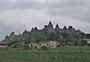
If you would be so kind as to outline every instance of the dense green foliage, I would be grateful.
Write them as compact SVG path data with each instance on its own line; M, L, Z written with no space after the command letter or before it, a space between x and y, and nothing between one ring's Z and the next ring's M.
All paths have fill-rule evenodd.
M40 48L44 51L48 50L49 49L45 46L43 46Z
M90 34L86 34L85 36L86 38L90 38Z
M76 35L72 34L69 34L69 35L66 33L62 33L62 34L57 31L52 32L44 31L33 31L31 32L27 32L23 33L22 37L18 38L20 39L10 41L8 44L10 47L19 48L21 47L21 49L24 45L25 43L25 45L31 43L32 42L36 42L37 43L41 41L47 41L51 40L60 42L60 45L63 46L69 45L73 45L77 46L78 45L82 45L79 43L83 43L81 41L81 35L79 35L79 36L75 34ZM85 45L84 43L83 45Z
M0 50L0 62L90 62L90 47L62 47L58 49L51 49L50 51L50 49L46 51L38 50L29 50L31 51L25 50L21 51L13 50L12 51L8 50Z

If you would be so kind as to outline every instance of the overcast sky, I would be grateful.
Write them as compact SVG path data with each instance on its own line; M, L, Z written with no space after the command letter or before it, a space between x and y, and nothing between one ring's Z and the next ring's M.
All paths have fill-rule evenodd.
M90 33L90 0L0 0L0 40L4 39L5 36L10 34L11 32L15 32L17 34L21 33L25 30L26 30L30 31L32 27L33 27L37 26L39 29L43 28L44 25L48 24L49 21L53 21L52 22L55 27L55 24L59 24L60 28L63 28L64 25L69 26L69 25L75 27L73 28L79 29L83 32L88 33Z

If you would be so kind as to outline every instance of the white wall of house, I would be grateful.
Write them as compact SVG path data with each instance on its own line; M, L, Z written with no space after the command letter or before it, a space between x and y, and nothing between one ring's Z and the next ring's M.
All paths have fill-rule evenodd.
M42 47L43 46L45 46L51 48L57 48L57 47L59 44L59 42L53 41L44 41L37 43L32 43L28 45L34 49L38 49Z
M7 48L7 45L0 45L0 48Z

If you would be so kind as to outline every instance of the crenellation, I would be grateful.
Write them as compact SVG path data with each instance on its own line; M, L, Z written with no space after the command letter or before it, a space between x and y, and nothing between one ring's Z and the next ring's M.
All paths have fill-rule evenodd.
M68 29L73 29L72 25L71 27L70 25Z
M40 32L39 33L41 32L52 33L52 32L57 33L57 32L61 34L76 35L74 34L78 35L82 33L80 30L74 30L76 29L72 27L74 26L69 26L68 29L65 25L63 29L60 29L59 25L57 23L56 26L57 27L53 28L53 25L51 21L50 21L48 25L45 25L43 29L39 30L38 29L37 27L33 28L32 29L30 32L26 30L21 34L19 35L15 35L15 33L13 32L9 35L11 36L6 36L4 41L8 42L12 40L18 39L22 37L23 38L30 35L30 33L36 32Z

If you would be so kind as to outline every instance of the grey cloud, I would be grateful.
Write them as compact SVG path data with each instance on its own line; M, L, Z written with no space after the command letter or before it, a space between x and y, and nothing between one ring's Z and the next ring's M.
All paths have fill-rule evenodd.
M10 8L12 6L9 4L12 4L8 2L10 1L4 0L0 0L0 11L6 10Z
M38 9L42 8L43 4L36 0L17 0L14 2L11 0L0 0L0 11L10 10L15 9L13 10L18 9Z
M13 2L12 0L0 0L0 11L8 10L15 9L13 10L18 9L31 9L35 10L40 9L38 10L43 9L47 12L47 14L55 16L61 15L76 19L80 20L87 21L89 22L90 16L90 0L57 0L47 1L46 4L47 5L45 5L37 0L17 0Z
M11 30L10 27L12 27L6 24L2 21L0 19L0 40L4 38L5 35L9 34L9 31Z
M50 17L58 16L57 17L60 15L65 16L72 18L74 19L72 20L77 19L83 21L88 21L90 24L90 0L51 0L50 2L48 1L47 0L46 4L44 4L36 0L17 0L13 2L12 0L0 0L0 11L6 11L8 12L8 10L11 10L22 9L20 10L25 9L30 9L34 10L43 9L45 12L45 14L41 13L41 14L38 13L39 16L38 17L36 16L35 22L33 21L36 26L36 24L39 25L41 28L40 22L41 20L44 25L45 21L46 20L50 19ZM15 25L7 24L5 21L7 20L0 19L0 38L5 38L3 37L13 31L17 33L24 31L26 28L23 28L27 25L17 24L18 23L14 24ZM44 21L44 23L43 20L44 16L42 17L40 16L45 15L46 15ZM61 23L58 19L57 23L59 22ZM20 16L18 13L17 17ZM37 19L39 22L40 23L37 23ZM31 28L31 24L30 26L28 22L28 24ZM9 16L9 18L11 18L10 15ZM40 19L39 21L38 19L39 17ZM29 12L27 15L30 14ZM35 16L35 14L32 15ZM24 18L22 17L21 17L22 19ZM27 20L26 18L25 22ZM5 13L8 14L9 14L9 13ZM41 12L43 12L42 10ZM11 11L10 14L11 13L12 13ZM17 22L17 20L15 21ZM90 31L89 29L88 31ZM8 21L8 18L7 19ZM51 19L52 21L52 18Z
M90 1L88 0L66 0L60 1L62 0L56 0L58 1L53 1L49 3L47 3L47 8L48 6L47 13L50 15L56 16L61 15L65 16L76 19L90 22Z
M15 5L16 8L21 9L19 8L24 9L36 9L40 8L41 4L41 3L36 0L18 0L20 1L17 0L14 5Z
M24 31L25 27L24 29L24 25L19 24L21 23L17 24L9 24L5 22L6 21L0 18L0 40L4 39L4 38L8 33L8 35L12 32L16 32L14 33L18 34Z
M90 1L88 0L53 0L55 1L47 2L47 6L50 8L63 7L71 7L84 6L90 7Z

